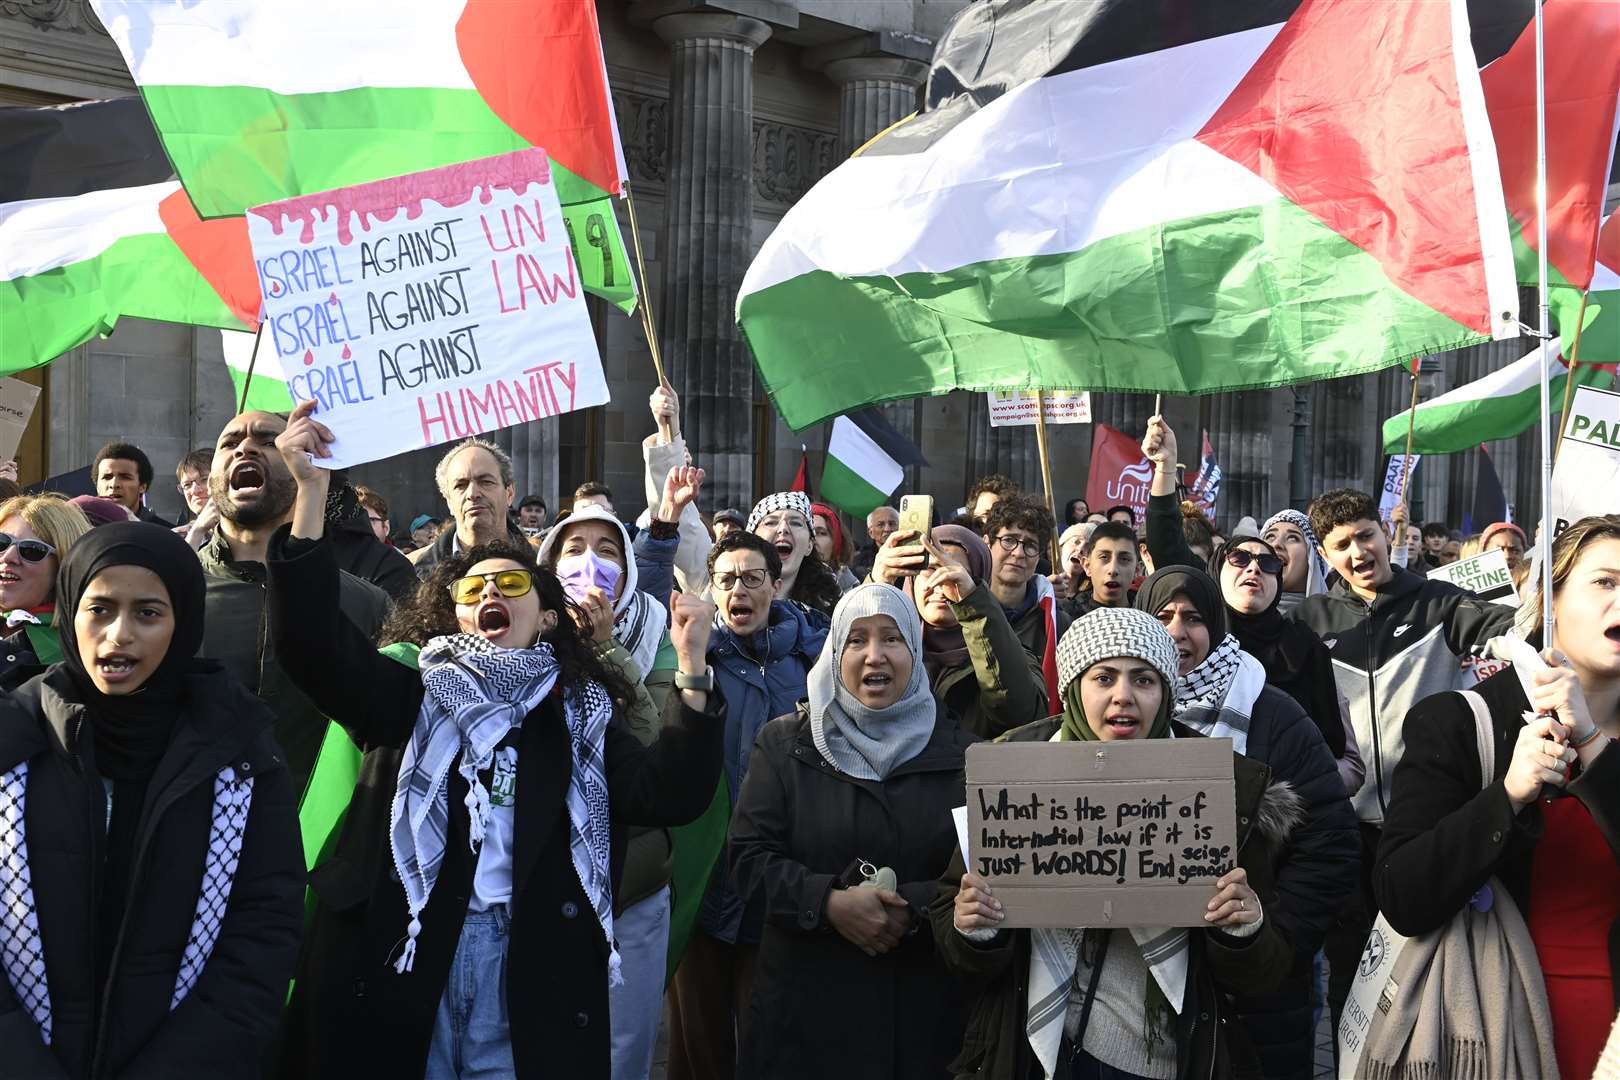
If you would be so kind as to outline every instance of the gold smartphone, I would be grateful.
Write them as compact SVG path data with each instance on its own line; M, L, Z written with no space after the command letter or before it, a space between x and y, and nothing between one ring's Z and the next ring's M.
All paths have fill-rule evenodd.
M900 501L899 514L899 530L904 531L915 531L920 537L929 535L933 520L934 500L932 495L903 495Z

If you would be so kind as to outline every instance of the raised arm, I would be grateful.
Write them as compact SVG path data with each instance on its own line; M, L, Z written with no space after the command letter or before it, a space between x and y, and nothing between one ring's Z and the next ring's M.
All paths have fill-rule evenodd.
M675 468L689 465L689 456L679 428L679 398L673 388L666 381L653 391L649 403L657 431L643 442L643 451L646 468L644 481L649 510L657 510L669 473ZM678 582L685 591L694 595L702 595L708 588L707 558L714 542L697 509L695 501L686 503L676 518L667 518L677 523L680 540L675 559Z
M1155 569L1175 565L1184 565L1204 568L1204 561L1199 559L1187 543L1182 523L1180 502L1176 497L1176 464L1178 445L1175 433L1161 415L1150 418L1142 445L1144 454L1155 467L1144 527L1144 538Z

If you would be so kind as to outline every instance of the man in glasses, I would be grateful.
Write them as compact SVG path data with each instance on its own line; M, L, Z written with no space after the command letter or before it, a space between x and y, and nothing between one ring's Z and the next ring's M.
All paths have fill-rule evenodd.
M253 411L234 417L222 431L213 449L209 480L210 497L219 514L218 527L198 552L205 576L205 634L200 656L220 660L244 686L259 696L276 715L275 736L285 753L297 790L303 791L328 726L326 718L280 668L273 650L273 636L266 631L266 552L271 534L291 519L296 485L275 445L275 438L285 430L287 421L274 413ZM374 637L387 614L388 598L382 590L345 572L340 574L340 603L347 618L367 634Z
M176 466L177 488L183 499L185 510L174 530L197 550L210 539L219 520L218 511L211 501L209 479L214 452L212 446L188 452Z
M715 690L725 699L725 778L734 807L758 732L771 719L791 713L807 692L807 676L826 643L827 629L812 622L801 604L773 598L783 568L775 545L751 532L737 531L716 542L708 556L709 581L719 617L707 653ZM752 970L763 928L764 911L757 906L745 908L721 862L703 899L697 926L667 994L671 1020L670 1075L677 1077L728 1077L734 1075L736 1050L746 1024Z
M1071 620L1050 580L1036 571L1044 553L1049 552L1055 525L1051 514L1044 504L1028 496L1016 495L999 500L990 511L984 526L992 558L991 591L1001 605L1014 632L1026 651L1044 664L1050 652L1053 680L1048 689L1048 701L1057 701L1055 648Z

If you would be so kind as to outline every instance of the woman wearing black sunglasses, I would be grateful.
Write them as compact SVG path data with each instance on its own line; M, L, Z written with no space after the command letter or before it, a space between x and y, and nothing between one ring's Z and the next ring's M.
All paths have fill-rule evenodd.
M59 565L73 544L91 530L90 521L73 505L53 496L17 496L0 503L0 617L5 621L0 642L0 690L11 691L62 658L59 634L54 624L55 582Z
M623 978L613 930L613 884L623 860L625 825L674 826L696 819L714 797L721 757L720 699L701 688L712 607L678 605L670 633L682 670L680 716L647 748L617 720L632 690L599 659L586 621L553 574L537 567L532 550L498 542L445 558L384 629L384 639L413 648L413 667L383 656L343 617L336 601L338 568L321 523L329 475L310 459L328 456L329 431L309 418L315 403L305 402L276 441L298 488L291 528L273 538L268 562L277 654L288 674L367 754L333 855L310 875L317 903L288 1014L282 1065L286 1076L607 1077L610 1071L609 985Z

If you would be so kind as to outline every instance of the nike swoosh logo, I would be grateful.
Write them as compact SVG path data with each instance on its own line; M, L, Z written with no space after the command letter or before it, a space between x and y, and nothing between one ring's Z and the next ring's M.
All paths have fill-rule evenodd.
M1397 638L1403 635L1406 631L1410 629L1412 624L1403 624L1403 625L1395 629L1392 635Z

